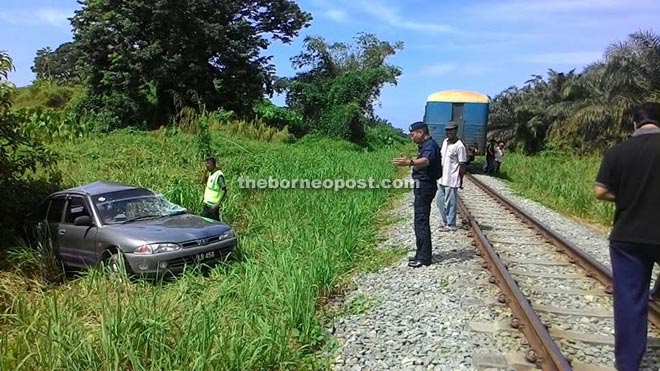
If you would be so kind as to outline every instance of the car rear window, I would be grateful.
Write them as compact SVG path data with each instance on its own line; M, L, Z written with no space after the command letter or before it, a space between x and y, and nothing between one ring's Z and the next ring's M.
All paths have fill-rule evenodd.
M84 199L81 197L72 197L68 204L66 217L65 219L66 223L73 223L75 219L80 216L90 216L85 205Z

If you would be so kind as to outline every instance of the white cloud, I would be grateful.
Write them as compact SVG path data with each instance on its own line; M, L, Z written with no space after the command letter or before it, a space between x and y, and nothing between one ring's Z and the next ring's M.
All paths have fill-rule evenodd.
M338 22L346 22L356 18L354 14L347 12L346 8L371 16L381 23L394 28L433 33L445 33L455 31L452 27L446 24L440 23L418 21L418 20L402 16L397 8L386 3L387 0L341 0L337 1L321 0L312 0L310 1L322 10L324 16ZM335 6L339 1L344 8L344 10L337 9Z
M432 32L438 33L445 32L452 32L453 28L447 24L437 23L422 22L406 18L400 15L399 10L383 2L359 0L350 2L349 4L392 27L397 28L415 31Z
M4 11L0 12L0 20L13 24L45 25L65 28L70 26L69 18L73 16L73 12L60 9L50 8L40 8L33 10L22 10Z
M456 70L457 66L451 63L439 63L441 64L429 65L424 67L420 70L419 74L423 76L439 76Z
M527 60L532 63L536 63L548 65L552 64L557 65L583 65L591 63L601 58L604 52L600 51L582 51L580 52L555 52L534 54L529 56Z
M348 22L350 19L349 15L344 11L339 9L329 9L324 12L325 16L333 20L333 21L341 23Z

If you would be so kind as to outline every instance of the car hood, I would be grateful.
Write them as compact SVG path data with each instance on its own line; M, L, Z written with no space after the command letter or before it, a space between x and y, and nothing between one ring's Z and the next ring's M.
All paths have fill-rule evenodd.
M111 230L113 234L120 234L125 235L148 242L181 242L212 237L217 236L231 229L227 224L222 223L191 214L178 215L153 219L142 220L123 224L109 225L106 227Z

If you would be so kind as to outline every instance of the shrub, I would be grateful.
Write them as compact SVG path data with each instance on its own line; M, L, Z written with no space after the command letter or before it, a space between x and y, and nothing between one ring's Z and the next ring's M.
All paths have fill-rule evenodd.
M212 112L211 111L211 115L213 119L213 120L219 123L225 123L230 121L236 119L236 116L234 112L230 110L226 110L221 108Z
M291 109L284 107L278 107L270 101L265 100L257 103L253 109L258 120L260 120L267 125L280 130L287 128L290 133L299 138L309 131L309 127L304 124L302 115Z
M50 80L37 80L31 85L17 90L13 107L17 109L26 108L41 108L64 109L73 101L83 94L83 88L79 86L72 86L62 85Z
M392 148L397 147L408 142L407 136L399 129L395 128L390 124L384 121L376 123L376 125L367 129L366 134L366 141L370 149L387 148Z
M250 122L241 120L239 121L233 121L223 125L215 126L216 130L235 136L239 136L248 139L258 140L264 142L280 142L278 143L290 142L293 138L286 127L282 130L266 125L262 121Z

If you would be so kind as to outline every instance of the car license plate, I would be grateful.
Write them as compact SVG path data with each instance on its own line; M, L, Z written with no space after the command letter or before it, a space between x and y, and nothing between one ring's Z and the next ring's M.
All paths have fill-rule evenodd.
M195 255L195 260L200 261L208 260L211 259L215 258L216 254L216 251L207 251L209 252L199 253Z

